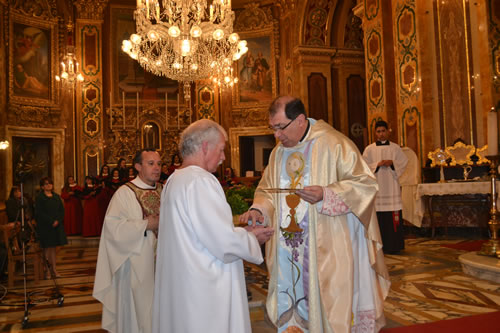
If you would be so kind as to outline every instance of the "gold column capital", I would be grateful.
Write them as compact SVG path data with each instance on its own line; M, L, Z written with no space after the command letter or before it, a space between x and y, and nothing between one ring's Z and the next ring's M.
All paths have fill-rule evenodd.
M77 18L80 19L103 20L104 14L104 8L108 5L109 0L74 0L74 4L77 9Z

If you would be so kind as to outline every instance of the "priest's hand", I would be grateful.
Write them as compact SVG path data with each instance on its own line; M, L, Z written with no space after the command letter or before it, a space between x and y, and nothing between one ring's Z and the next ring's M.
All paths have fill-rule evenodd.
M157 231L158 230L159 222L159 215L151 215L147 216L147 221L148 221L146 229L147 230Z
M298 190L294 192L302 198L300 199L302 199L309 203L314 204L322 200L323 200L323 189L322 187L317 185L312 185L314 186L307 186L302 189Z
M270 227L260 226L248 226L244 228L249 232L252 232L256 237L260 245L261 245L268 241L274 233L274 229Z
M264 217L260 211L256 209L251 209L244 213L240 215L239 220L240 224L248 224L248 221L252 221L252 225L254 228L257 224L257 222L264 223Z

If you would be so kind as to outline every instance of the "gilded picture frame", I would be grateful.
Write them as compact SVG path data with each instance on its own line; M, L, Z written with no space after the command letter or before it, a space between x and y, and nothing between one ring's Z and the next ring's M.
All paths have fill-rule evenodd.
M55 76L57 72L59 48L58 39L58 25L56 20L35 18L12 12L9 21L10 32L9 37L9 100L15 104L39 106L56 106L58 98Z
M244 107L252 107L267 106L276 96L275 40L275 35L273 26L264 29L239 33L240 38L247 41L248 52L243 55L234 65L234 72L238 78L238 82L234 90L233 103L233 108Z
M134 13L135 7L119 5L111 5L110 10L110 21L109 56L111 84L111 97L113 106L131 105L135 105L136 101L136 92L139 91L141 104L165 105L165 99L168 98L169 109L177 105L177 94L180 94L181 107L183 107L185 102L178 82L162 76L157 76L144 70L137 61L133 59L121 49L122 41L130 38L130 35L136 32L136 24L134 18Z

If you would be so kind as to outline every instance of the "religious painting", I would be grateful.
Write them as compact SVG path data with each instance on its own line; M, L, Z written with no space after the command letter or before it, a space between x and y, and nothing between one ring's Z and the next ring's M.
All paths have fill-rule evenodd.
M274 41L272 29L267 30L269 31L256 33L240 33L240 37L247 41L248 50L236 63L236 72L239 80L236 89L236 95L234 99L236 106L261 105L266 105L270 103L276 95L275 78Z
M58 50L57 43L57 23L49 20L43 20L12 13L10 21L10 28L12 32L10 35L9 52L9 98L13 101L22 104L34 105L38 106L55 105L56 92L54 88L55 74Z
M177 94L180 93L178 82L162 76L158 76L144 70L136 60L132 59L129 55L122 51L122 41L130 38L130 35L136 32L136 24L133 15L135 7L123 6L111 6L110 45L111 83L111 92L110 92L113 105L132 104L136 104L136 92L139 92L139 97L142 102L164 104L167 97L171 106L176 104Z

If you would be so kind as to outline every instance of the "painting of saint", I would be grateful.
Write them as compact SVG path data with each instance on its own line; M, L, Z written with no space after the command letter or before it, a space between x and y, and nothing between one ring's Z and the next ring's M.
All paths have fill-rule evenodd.
M50 99L49 89L50 83L50 61L49 57L50 43L50 30L43 29L19 23L14 23L13 27L14 39L13 52L14 94L21 97L30 97Z
M263 102L272 100L272 80L273 72L271 66L271 53L270 46L271 44L269 35L264 37L246 38L247 42L248 52L241 57L238 61L239 87L239 102Z

